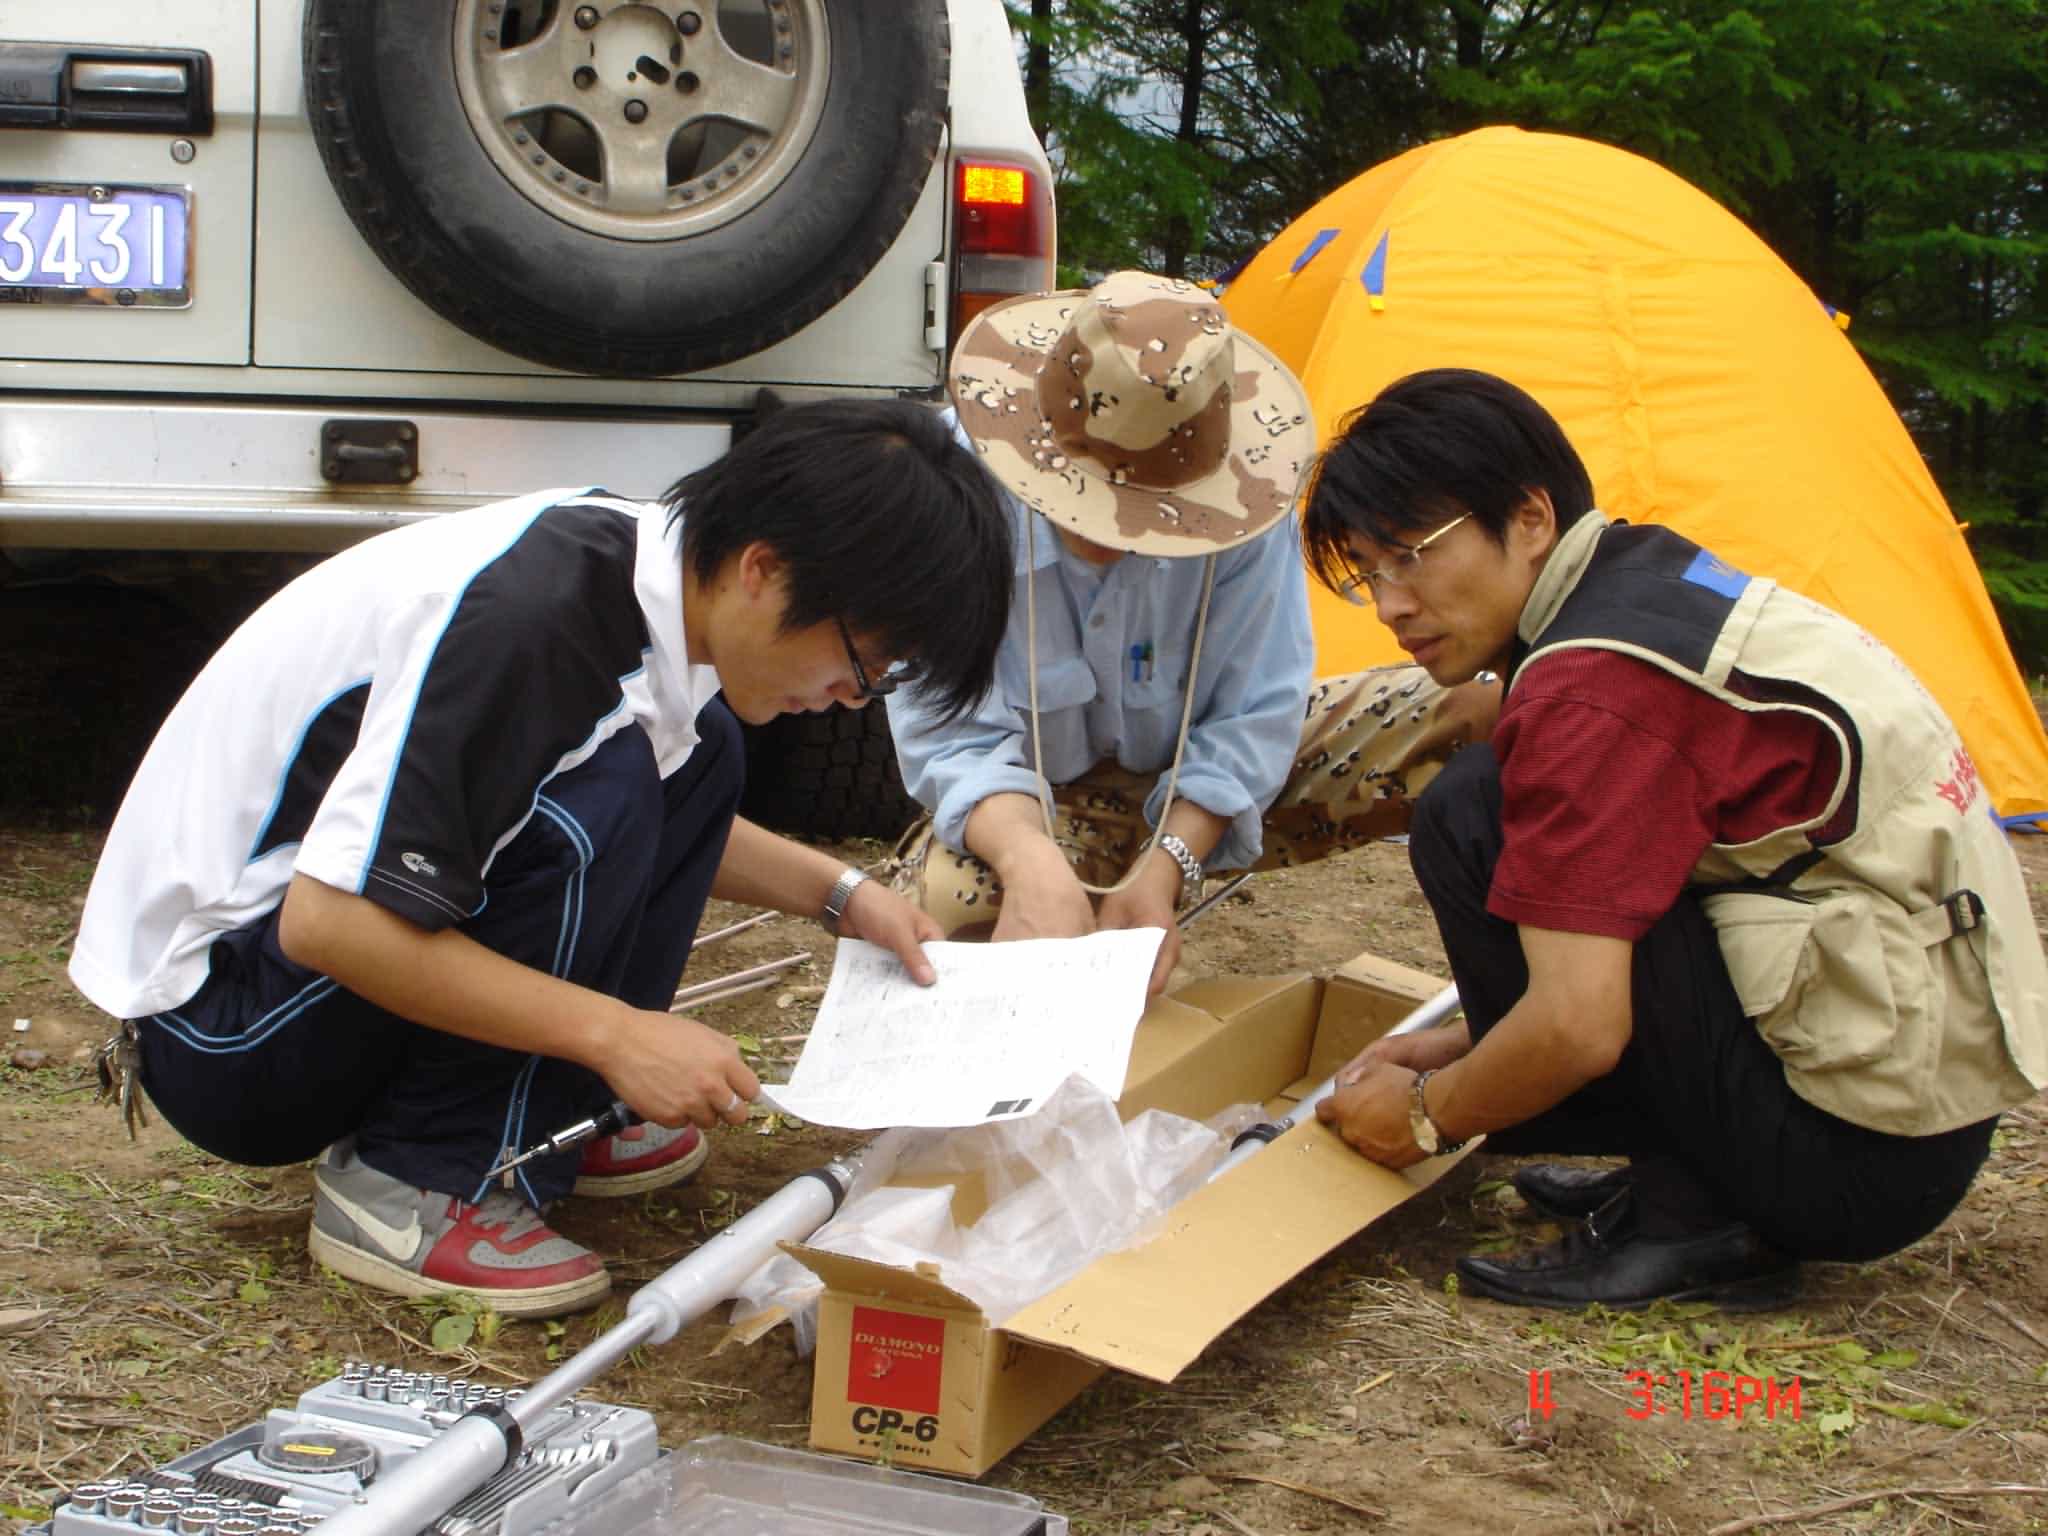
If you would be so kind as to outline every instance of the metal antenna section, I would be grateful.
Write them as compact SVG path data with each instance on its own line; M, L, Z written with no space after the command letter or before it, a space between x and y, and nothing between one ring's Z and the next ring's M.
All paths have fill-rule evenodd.
M498 1473L513 1458L527 1431L637 1346L663 1342L734 1294L751 1273L775 1254L780 1241L806 1239L834 1213L859 1169L866 1147L800 1176L639 1290L629 1300L625 1319L514 1399L493 1411L469 1413L369 1487L360 1502L322 1521L322 1536L385 1536L423 1530Z
M1252 871L1247 871L1237 875L1192 907L1177 920L1177 925L1184 930L1252 879Z
M1230 1153L1211 1175L1208 1182L1213 1182L1305 1120L1313 1119L1317 1102L1336 1091L1336 1078L1334 1074L1306 1092L1284 1116L1248 1128L1235 1139ZM1461 1010L1456 986L1447 986L1440 992L1414 1009L1381 1038L1412 1033L1445 1023Z

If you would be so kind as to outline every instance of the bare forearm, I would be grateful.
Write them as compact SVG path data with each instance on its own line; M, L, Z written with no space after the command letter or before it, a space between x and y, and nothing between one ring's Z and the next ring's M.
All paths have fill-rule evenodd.
M1446 1136L1458 1139L1514 1126L1556 1105L1593 1079L1568 1051L1529 1039L1538 1032L1517 1030L1515 1011L1511 1011L1474 1049L1434 1074L1425 1089L1432 1120Z
M1007 884L1037 862L1056 860L1063 866L1066 860L1045 830L1042 808L1036 797L1012 792L991 795L978 803L968 817L963 830L968 851L985 861Z
M742 818L736 818L711 889L716 898L750 906L769 907L795 916L819 917L832 887L847 865L823 851L794 842Z
M1615 1066L1632 1033L1630 945L1624 940L1523 929L1520 934L1530 965L1530 984L1519 1001L1467 1054L1431 1077L1425 1091L1433 1120L1445 1134L1456 1138L1506 1128L1551 1108Z
M1627 940L1522 927L1519 931L1530 982L1515 1006L1469 1050L1470 1029L1440 1029L1378 1043L1340 1071L1337 1092L1317 1103L1317 1114L1359 1152L1389 1168L1404 1168L1425 1156L1412 1131L1412 1099L1418 1073L1430 1073L1422 1088L1430 1120L1442 1136L1456 1140L1517 1125L1553 1107L1587 1083L1611 1071L1631 1036L1631 945Z
M822 918L826 901L847 866L841 859L736 819L711 893L723 900L772 908L802 917ZM893 951L918 983L929 986L937 976L921 946L943 936L936 924L880 881L868 880L854 892L836 926L840 936L862 939Z
M300 876L289 886L279 922L279 945L294 962L321 972L370 1002L419 1025L512 1050L577 1062L600 1075L637 1114L664 1124L710 1126L743 1114L742 1102L758 1093L758 1081L730 1040L688 1018L638 1008L497 954L454 929L430 933L368 900Z
M363 898L300 875L290 883L280 916L279 947L296 963L329 976L351 992L396 1015L437 1030L509 1049L571 1060L601 1071L626 1008L614 999L508 959L454 929L430 932Z

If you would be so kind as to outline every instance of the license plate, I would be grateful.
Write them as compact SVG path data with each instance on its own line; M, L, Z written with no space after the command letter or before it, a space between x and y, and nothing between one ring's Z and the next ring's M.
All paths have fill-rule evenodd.
M97 186L0 182L0 289L27 290L28 302L93 304L123 307L179 307L191 304L191 194L186 189L145 186Z

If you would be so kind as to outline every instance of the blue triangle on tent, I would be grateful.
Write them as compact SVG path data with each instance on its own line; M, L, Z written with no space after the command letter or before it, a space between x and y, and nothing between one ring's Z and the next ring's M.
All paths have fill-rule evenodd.
M1289 270L1291 275L1300 271L1333 239L1341 232L1336 229L1323 229L1317 233L1311 241L1295 259Z
M1375 297L1383 296L1385 289L1385 270L1390 235L1389 231L1383 233L1360 275L1361 281L1368 293Z

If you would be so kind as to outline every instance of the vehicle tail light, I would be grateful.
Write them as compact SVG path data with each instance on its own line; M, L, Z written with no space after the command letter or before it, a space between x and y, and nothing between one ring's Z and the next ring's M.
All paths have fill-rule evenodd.
M976 158L956 162L953 189L954 249L948 350L976 314L1003 298L1050 289L1054 282L1050 196L1039 171L1030 167Z

